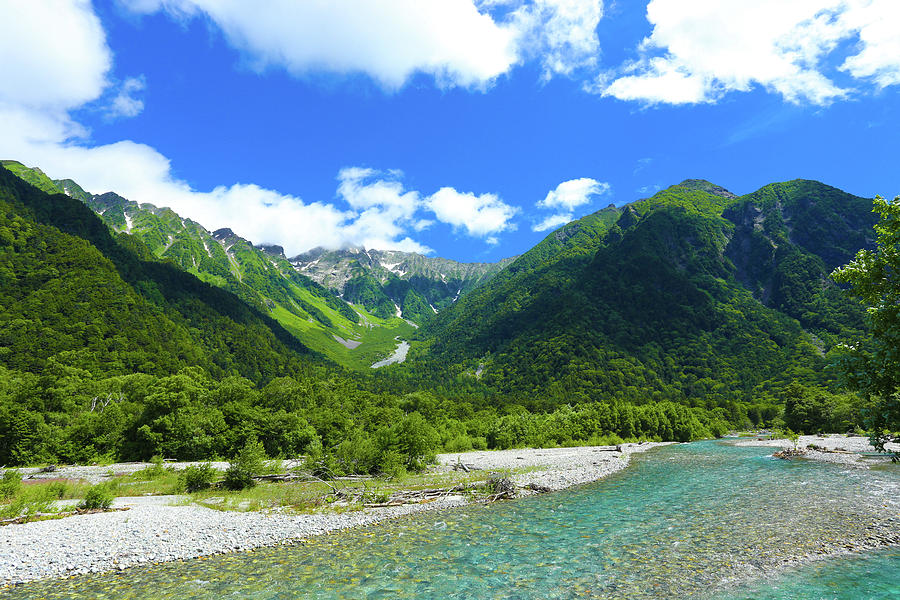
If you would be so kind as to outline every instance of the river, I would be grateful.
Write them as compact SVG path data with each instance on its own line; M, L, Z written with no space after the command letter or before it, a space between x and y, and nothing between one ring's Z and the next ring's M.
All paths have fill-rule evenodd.
M862 542L871 527L898 527L900 512L900 466L886 465L867 471L837 465L772 459L768 448L741 448L721 441L663 447L632 458L634 465L608 479L572 490L491 505L434 513L315 539L305 543L190 561L134 568L120 573L27 584L0 595L15 598L161 598L196 599L246 598L263 599L302 598L636 598L696 598L706 600L767 599L900 599L900 551L898 547L809 561L802 557Z

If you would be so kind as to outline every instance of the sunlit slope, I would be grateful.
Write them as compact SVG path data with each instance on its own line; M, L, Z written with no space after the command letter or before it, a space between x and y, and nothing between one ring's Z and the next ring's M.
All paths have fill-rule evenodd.
M323 362L276 322L228 292L208 285L171 264L155 260L147 247L136 238L114 234L81 202L58 193L51 196L0 168L0 327L0 366L16 371L46 373L77 383L87 376L113 376L140 373L162 375L198 365L215 377L240 375L259 383L278 376L301 372L310 364Z
M854 246L866 244L865 230L871 231L870 202L816 182L778 183L742 198L708 182L691 179L622 208L610 207L557 230L493 279L423 326L419 346L411 355L411 366L433 376L462 377L478 375L484 384L509 393L529 395L549 404L613 397L639 403L655 398L702 398L716 406L774 389L791 379L827 385L831 378L823 353L862 330L862 313L827 277L831 267L843 260ZM840 225L844 228L827 241L814 229ZM759 257L762 245L772 250L764 261ZM748 212L764 217L742 218ZM776 227L778 217L788 224Z
M402 319L389 316L377 318L361 306L353 306L295 269L277 246L256 246L227 229L211 232L198 223L182 217L169 208L133 202L114 193L95 195L86 192L72 180L51 180L39 169L27 167L15 161L5 161L16 175L48 192L64 193L85 203L115 232L126 233L142 241L157 258L170 262L205 282L230 291L252 306L274 318L306 346L346 366L363 369L392 352L397 343L395 337L406 337L414 327Z

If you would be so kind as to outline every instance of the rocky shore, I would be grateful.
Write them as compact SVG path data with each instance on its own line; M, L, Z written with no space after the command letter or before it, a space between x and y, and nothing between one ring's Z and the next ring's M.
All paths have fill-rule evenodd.
M797 443L797 448L803 452L802 458L807 459L866 468L883 460L889 460L887 456L881 457L865 458L875 452L875 448L869 443L868 437L858 436L850 436L842 434L828 434L820 436L805 435L800 437ZM743 439L735 443L739 446L758 446L778 448L785 450L790 450L794 448L794 443L787 439L769 439L762 436L756 439ZM885 448L892 451L900 450L900 444L888 443Z
M426 503L351 511L293 515L280 512L223 512L195 505L177 506L165 504L166 500L145 498L119 499L115 505L127 506L130 510L77 516L0 527L0 588L38 579L120 570L139 564L172 561L289 542L429 510L447 509L464 505L468 502L462 495L450 495ZM645 451L663 444L623 444L618 447L589 447L468 452L439 455L435 471L449 471L461 463L473 470L489 471L510 469L518 471L511 478L523 494L534 493L533 489L556 490L601 479L626 467L632 454ZM98 467L65 467L52 474L56 477L80 478L95 482L114 474L131 472L147 465L129 464ZM23 470L26 476L41 476L36 470Z

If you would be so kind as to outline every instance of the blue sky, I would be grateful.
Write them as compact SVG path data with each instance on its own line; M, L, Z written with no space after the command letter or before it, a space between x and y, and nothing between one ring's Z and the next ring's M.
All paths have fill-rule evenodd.
M135 200L168 206L212 229L227 226L254 242L279 243L292 255L318 245L337 247L349 244L416 250L463 261L491 261L527 250L560 224L608 205L628 203L686 178L706 178L741 195L772 181L811 177L862 196L900 194L893 144L900 134L900 4L892 0L720 0L599 1L595 0L345 0L250 3L233 0L143 0L32 2L1 1L10 17L0 24L0 55L16 58L0 62L0 155L42 168L54 178L71 177L93 192L114 191Z

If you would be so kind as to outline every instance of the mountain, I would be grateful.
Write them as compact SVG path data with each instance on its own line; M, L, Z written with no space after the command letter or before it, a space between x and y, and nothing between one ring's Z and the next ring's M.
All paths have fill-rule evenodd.
M514 261L515 257L502 260L497 263L462 263L447 259L428 257L414 253L395 251L369 250L354 247L346 249L330 251L318 248L290 259L291 264L300 272L337 293L346 301L363 305L377 316L384 318L397 314L421 324L433 314L449 306L462 295L489 280L506 266Z
M115 236L83 203L60 194L48 195L4 169L0 169L0 298L0 364L7 369L35 373L62 371L108 376L136 373L169 374L179 369L198 366L217 378L237 374L259 383L279 375L302 372L308 363L320 360L272 319L225 291L209 285L169 263L158 261L143 243L129 236Z
M280 246L255 245L226 228L211 232L198 223L180 216L169 208L131 201L114 193L90 194L71 179L51 180L38 168L28 167L17 161L2 161L5 168L47 193L62 193L86 203L113 231L128 233L143 241L157 257L171 262L208 283L226 289L258 309L269 314L307 346L346 366L364 371L394 350L398 339L408 339L417 326L470 290L489 279L513 259L495 263L463 263L411 253L357 249L330 251L316 249L288 260Z
M810 405L827 417L803 427L841 429L860 425L863 403L834 393L829 354L838 343L863 337L863 311L830 282L828 271L871 243L870 202L817 182L799 180L769 185L742 197L703 180L689 180L623 207L610 206L562 227L503 269L492 270L360 250L352 260L334 258L330 272L348 268L342 293L397 306L387 291L406 282L406 297L446 302L416 330L395 312L388 321L345 301L296 270L278 246L255 247L226 228L211 232L165 208L136 204L114 194L91 195L71 181L52 181L39 171L7 162L19 176L0 168L0 464L146 458L155 455L196 460L232 455L257 438L271 456L317 455L342 474L415 467L428 451L619 442L620 437L686 441L721 434L734 427L779 425L799 405ZM354 325L390 349L400 326L413 343L408 362L364 376L343 371L298 339L331 338L340 318L354 331L348 308L360 321ZM448 283L443 298L415 290L412 278L430 274ZM308 330L288 330L296 322L308 323ZM354 340L342 337L348 356ZM367 358L356 365L369 374Z
M268 456L325 455L332 473L377 472L415 468L442 440L419 413L406 414L409 404L399 395L370 392L373 379L346 372L308 349L271 317L224 289L205 282L166 259L161 259L138 236L115 232L80 200L59 193L48 194L0 167L0 466L149 459L153 455L196 461L235 455L250 444L262 443ZM106 198L111 207L119 202L129 219L142 217L114 198ZM217 236L230 245L232 236L220 230Z
M792 380L826 386L833 383L824 355L838 342L862 334L862 308L845 297L827 277L833 267L847 261L857 249L871 245L871 202L817 182L803 180L774 184L742 197L703 180L689 180L621 208L609 207L559 228L494 278L427 322L418 333L409 368L428 377L460 380L477 378L484 386L541 408L602 398L618 398L633 403L667 399L713 408L760 401Z
M362 305L353 306L293 268L279 246L256 246L225 228L212 232L192 220L183 218L169 208L136 203L114 193L90 194L70 179L50 180L40 169L27 167L16 161L4 161L3 165L22 179L49 193L63 193L86 204L115 232L127 233L142 241L157 258L167 261L208 283L232 292L247 303L276 320L305 345L343 365L362 370L394 351L397 337L409 337L415 325L392 315L382 318L373 315Z

